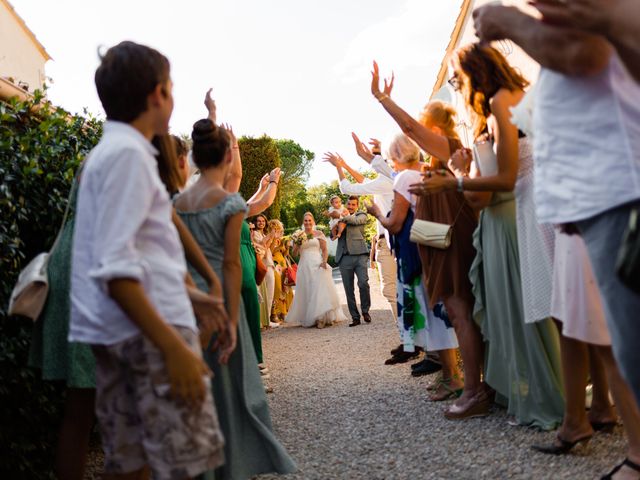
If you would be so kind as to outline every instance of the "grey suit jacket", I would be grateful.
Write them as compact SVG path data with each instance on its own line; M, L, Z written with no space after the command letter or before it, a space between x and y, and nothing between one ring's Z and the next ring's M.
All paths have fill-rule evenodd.
M368 248L364 234L364 228L368 220L366 212L357 212L353 214L342 218L342 220L346 225L343 235L338 242L335 259L339 264L344 254L355 255L369 254Z

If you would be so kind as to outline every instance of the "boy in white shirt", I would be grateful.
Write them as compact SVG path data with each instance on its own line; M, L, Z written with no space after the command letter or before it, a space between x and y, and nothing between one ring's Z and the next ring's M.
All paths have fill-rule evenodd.
M107 116L103 137L86 160L79 189L72 261L72 306L69 340L91 344L96 358L96 413L100 424L105 456L105 473L117 478L153 471L153 479L184 480L223 464L223 442L209 386L210 371L202 359L195 318L186 281L186 268L182 246L171 219L172 207L166 190L159 177L151 137L166 133L173 106L169 61L161 54L150 48L130 42L123 42L108 50L95 74L96 87Z

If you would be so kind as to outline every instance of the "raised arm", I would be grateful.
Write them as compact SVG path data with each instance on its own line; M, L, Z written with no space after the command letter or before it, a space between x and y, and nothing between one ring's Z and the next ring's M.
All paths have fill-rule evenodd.
M576 29L547 24L523 12L517 8L498 5L484 5L473 12L476 33L481 40L486 41L509 39L518 45L531 57L543 67L568 75L577 76L594 75L599 73L607 67L612 52L611 47L604 37Z
M447 160L451 154L449 147L449 143L446 137L436 134L422 125L410 115L396 104L390 97L394 81L393 75L390 80L384 80L384 91L380 91L379 82L379 69L377 64L374 60L372 74L371 91L373 95L381 104L396 122L403 132L412 139L425 151L443 161Z
M224 182L224 189L231 193L237 193L239 190L243 175L242 168L242 162L238 142L231 126L225 123L224 127L228 134L229 135L232 154L232 162Z
M322 160L329 163L336 167L340 181L346 179L343 168L347 170L353 177L357 181L355 182L361 183L365 180L364 176L349 166L340 155L336 153L326 152Z
M248 215L249 217L254 216L262 212L271 206L277 194L277 190L280 177L280 167L270 171L268 184L263 193L258 196L254 195L247 203L249 208Z
M356 213L343 217L341 221L348 225L356 226L361 225L365 225L368 220L366 213L362 212L356 212Z

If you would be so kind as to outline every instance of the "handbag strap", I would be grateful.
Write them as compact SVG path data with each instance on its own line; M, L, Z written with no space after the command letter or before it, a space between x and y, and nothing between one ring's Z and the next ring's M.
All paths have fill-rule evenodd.
M84 166L85 162L82 162L74 178L71 189L69 195L67 199L67 203L61 224L59 229L55 240L43 264L42 271L46 270L51 256L54 252L58 245L67 222L73 198L78 188L80 176Z

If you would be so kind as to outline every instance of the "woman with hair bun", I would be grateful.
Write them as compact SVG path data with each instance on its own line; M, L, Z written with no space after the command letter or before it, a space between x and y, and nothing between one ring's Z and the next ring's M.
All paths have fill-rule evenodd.
M193 130L193 158L201 173L199 180L176 198L175 205L178 213L200 245L207 259L223 283L224 295L230 322L226 334L213 339L204 353L205 359L213 371L212 388L225 440L225 465L215 472L216 479L248 479L258 474L271 472L288 473L295 471L295 465L273 434L269 410L252 343L243 303L241 299L242 267L240 260L240 247L241 231L248 208L246 203L239 194L226 191L224 185L233 162L229 133L208 119L195 122ZM191 273L197 285L202 289L206 288L201 278L190 268Z

